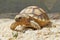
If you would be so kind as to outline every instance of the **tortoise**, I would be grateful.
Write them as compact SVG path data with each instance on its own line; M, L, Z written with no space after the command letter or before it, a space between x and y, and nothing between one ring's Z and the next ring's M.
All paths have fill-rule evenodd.
M15 22L11 24L11 27L9 27L13 30L15 30L15 28L19 25L20 25L24 28L22 29L26 28L39 29L40 29L46 26L51 24L51 21L50 21L48 16L45 11L41 8L40 8L37 6L29 6L25 8L19 13L19 14L15 16Z

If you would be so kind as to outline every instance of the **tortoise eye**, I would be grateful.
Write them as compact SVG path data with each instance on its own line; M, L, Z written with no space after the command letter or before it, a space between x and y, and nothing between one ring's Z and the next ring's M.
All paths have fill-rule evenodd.
M19 17L20 20L22 17Z

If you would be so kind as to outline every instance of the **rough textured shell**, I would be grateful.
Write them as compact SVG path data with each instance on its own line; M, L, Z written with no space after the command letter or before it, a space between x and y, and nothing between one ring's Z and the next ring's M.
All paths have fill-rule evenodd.
M45 12L43 9L36 6L30 6L26 8L21 11L20 14L24 13L25 15L25 13L30 14L32 14L41 15L43 11L44 14Z
M30 6L28 7L27 7L20 12L20 15L27 17L31 16L31 17L36 19L39 20L40 24L40 26L43 26L48 24L49 22L49 18L46 13L43 9L38 7L39 6Z
M20 14L26 14L22 16L26 16L29 17L29 16L33 17L37 19L43 20L47 20L45 19L49 20L49 19L46 13L43 9L38 7L39 6L30 6L26 8L21 11Z

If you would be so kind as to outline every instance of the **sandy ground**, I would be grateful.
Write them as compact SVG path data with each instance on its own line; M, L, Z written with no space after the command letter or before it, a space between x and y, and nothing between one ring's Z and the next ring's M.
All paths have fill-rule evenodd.
M27 30L25 33L13 31L10 29L10 25L14 22L14 19L11 19L7 17L8 18L5 17L4 19L4 17L0 19L0 40L60 40L60 19L56 20L58 19L51 20L53 24L52 25L54 26L50 27L44 27L43 29L39 30L34 30L36 31L32 30ZM51 17L50 16L50 18L51 18Z

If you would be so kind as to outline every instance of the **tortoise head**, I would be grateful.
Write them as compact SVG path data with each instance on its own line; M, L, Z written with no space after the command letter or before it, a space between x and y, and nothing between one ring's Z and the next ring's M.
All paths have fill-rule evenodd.
M18 23L20 24L18 25L23 25L27 26L30 25L30 21L29 18L27 18L21 15L22 16L18 15L15 17L15 21Z

